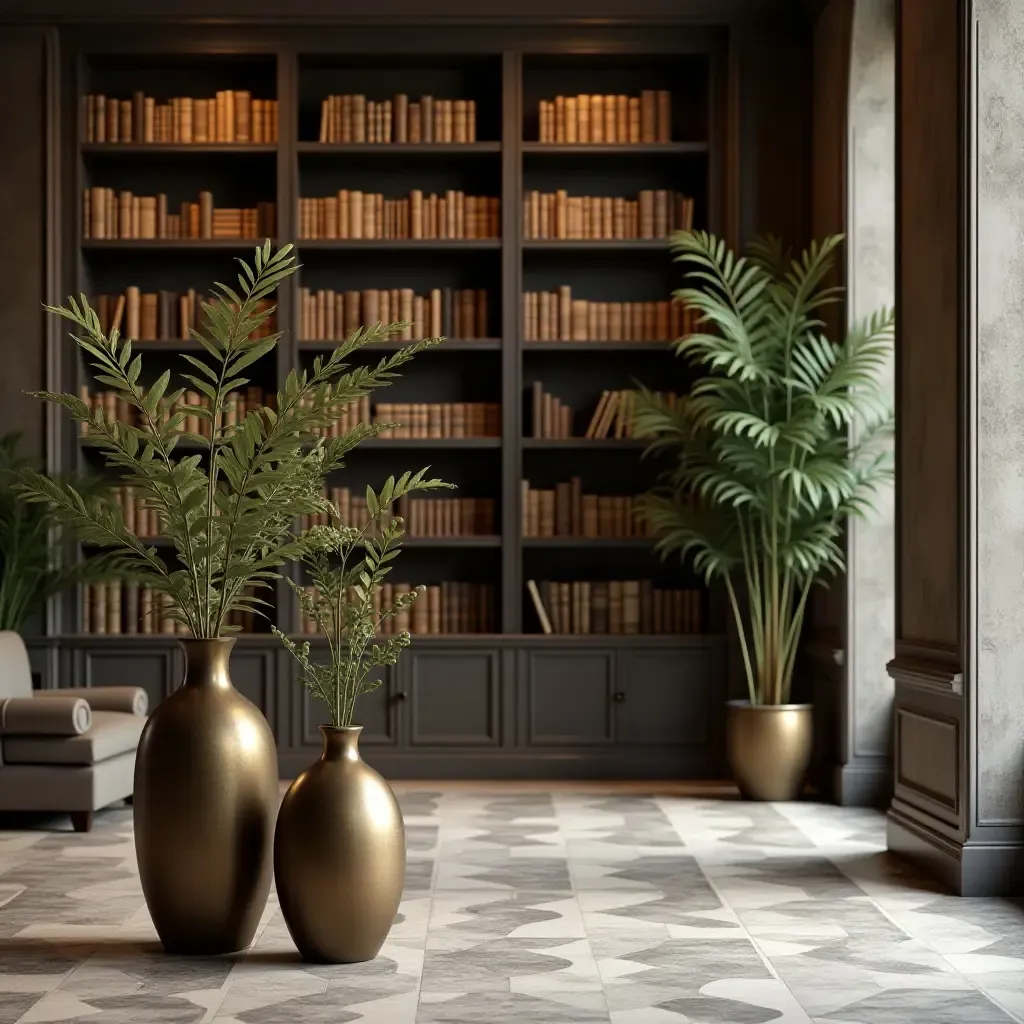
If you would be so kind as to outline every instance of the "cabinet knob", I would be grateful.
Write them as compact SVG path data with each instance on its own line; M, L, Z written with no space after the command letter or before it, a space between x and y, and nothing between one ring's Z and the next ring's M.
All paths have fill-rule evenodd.
M394 695L394 701L398 703L404 702L407 696L404 691L397 691Z
M624 703L626 699L626 695L623 691L618 691L613 694L613 698L615 702L620 703Z

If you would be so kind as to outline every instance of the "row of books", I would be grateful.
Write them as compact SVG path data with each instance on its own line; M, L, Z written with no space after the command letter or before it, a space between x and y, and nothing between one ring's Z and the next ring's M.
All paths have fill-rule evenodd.
M570 481L557 483L553 489L538 489L532 487L529 480L522 480L522 520L524 537L557 537L612 538L647 537L654 535L647 520L638 514L637 497L626 495L600 495L583 493L580 477L573 477Z
M345 189L332 196L299 199L299 237L303 239L378 240L407 239L491 239L500 236L500 199L496 197L467 195L463 191L449 190L442 195L412 189L407 197L390 199L381 194Z
M385 636L405 632L430 635L492 633L496 630L495 593L493 585L462 582L443 582L427 586L425 591L413 603L380 623L379 634ZM373 604L376 616L379 621L382 608L391 608L397 595L412 591L413 584L397 582L385 584L373 594ZM300 633L313 634L318 632L315 620L300 610ZM317 592L311 586L307 591L312 597ZM356 600L354 593L349 600Z
M660 189L640 191L636 199L604 196L570 196L565 189L545 194L534 189L526 194L523 206L523 232L526 240L563 239L601 240L624 239L667 239L675 231L693 229L694 200L680 193Z
M82 632L89 635L154 634L191 635L188 627L170 614L171 602L165 594L135 582L108 581L84 585L81 604ZM235 610L228 614L227 625L242 632L254 632L257 617L253 611Z
M276 205L273 201L260 202L253 208L215 208L212 193L201 190L198 202L183 201L177 213L170 213L166 194L161 193L156 196L137 196L126 190L118 192L106 187L90 187L83 191L83 238L88 239L221 239L273 237L276 233Z
M671 141L671 93L667 90L643 90L639 96L616 95L612 96L593 95L557 96L551 100L541 100L539 107L539 142L545 143L612 144L639 143L667 143Z
M362 94L329 95L322 101L319 139L320 143L471 143L476 141L476 104L474 100L437 98L426 94L411 102L407 94L399 94L390 99L381 101L369 100Z
M544 633L633 635L638 634L697 634L703 631L702 591L695 589L656 589L649 580L578 581L570 582L536 581L528 580L527 589Z
M102 409L107 422L116 420L125 423L140 424L140 411L132 406L116 391L111 390L91 392L87 383L80 387L80 398L91 410ZM226 400L223 425L227 427L235 426L244 419L248 411L265 405L274 406L277 395L265 392L262 387L250 386L244 389L230 392ZM165 410L162 417L166 420L176 411L187 410L180 429L205 437L210 435L210 421L198 412L188 410L208 407L210 399L198 392L185 391L174 406ZM88 434L88 425L81 423L80 432L83 436Z
M410 340L431 337L462 339L486 338L488 334L488 292L484 289L466 289L436 288L424 295L416 295L412 288L372 289L353 291L313 290L303 287L300 291L300 337L305 340L330 341L343 339L364 324L406 322L411 324L396 340Z
M381 432L380 437L397 439L412 438L434 438L441 439L501 437L501 412L499 403L479 402L446 402L442 403L377 403L373 423L394 423L399 425Z
M692 332L696 324L696 314L679 299L635 302L607 302L573 298L571 286L562 286L555 292L526 292L523 297L524 341L670 341Z
M148 507L132 485L123 485L112 491L111 498L120 508L126 529L140 538L151 539L161 535L163 522L160 510Z
M170 291L144 292L137 286L128 286L122 294L98 294L93 297L92 302L105 334L115 329L135 341L147 341L173 339L186 340L191 337L190 331L200 329L202 317L202 304L221 302L220 298L191 289L181 293ZM269 317L250 337L259 338L268 336L276 331L276 312ZM270 299L262 299L255 302L256 312L265 312L275 305Z
M604 390L595 407L583 437L590 439L628 439L633 437L633 428L635 392L631 390ZM559 398L544 390L542 382L534 381L531 388L531 415L532 437L543 439L566 439L575 436L573 430L575 411ZM655 392L673 409L680 397L673 393Z
M247 90L221 90L212 98L176 97L162 104L140 91L134 92L131 99L120 99L99 94L87 94L84 98L84 117L83 136L86 143L226 144L239 143L276 143L278 139L278 102L271 99L254 99Z
M412 498L405 494L392 507L393 514L402 518L404 533L410 537L446 537L491 536L495 535L495 500L490 498ZM346 487L333 487L323 495L333 504L341 524L361 528L367 525L370 519L364 496L355 495ZM301 529L306 530L316 525L330 525L328 513L300 517Z

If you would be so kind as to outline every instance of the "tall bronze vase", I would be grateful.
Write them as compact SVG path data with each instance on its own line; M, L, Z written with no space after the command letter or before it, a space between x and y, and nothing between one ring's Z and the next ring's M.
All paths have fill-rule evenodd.
M273 734L262 712L233 687L228 670L233 638L207 640L182 640L186 661L185 682L155 709L143 731L136 760L134 799L135 844L143 892L159 938L167 952L178 954L222 954L244 949L251 943L266 903L271 882L273 821L278 799L277 759Z
M294 781L284 797L278 817L274 843L275 879L282 913L299 952L307 960L335 963L356 963L375 958L394 923L403 888L406 857L404 823L395 795L383 778L360 758L358 743L361 727L337 728L322 726L323 756Z

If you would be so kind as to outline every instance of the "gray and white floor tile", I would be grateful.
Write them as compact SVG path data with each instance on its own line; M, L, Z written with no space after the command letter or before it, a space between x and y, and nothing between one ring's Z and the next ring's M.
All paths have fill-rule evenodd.
M173 959L162 954L143 902L134 857L131 810L122 807L98 814L92 834L76 835L61 819L29 829L0 829L0 1024L79 1022L122 1024L507 1024L1021 1024L1024 1020L1024 906L1009 900L956 900L885 855L882 815L812 804L751 805L723 797L660 795L633 787L456 786L407 784L396 787L407 826L408 858L405 892L393 930L378 959L363 965L308 965L297 956L273 895L251 950L222 959Z

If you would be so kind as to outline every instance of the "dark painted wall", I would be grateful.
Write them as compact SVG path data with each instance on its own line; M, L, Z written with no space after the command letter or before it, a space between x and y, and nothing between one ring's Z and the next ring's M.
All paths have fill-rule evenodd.
M41 403L22 392L44 385L45 347L44 314L41 307L45 292L46 182L45 34L35 29L6 29L0 32L0 96L4 96L3 143L0 147L0 269L0 434L19 429L25 433L24 451L28 454L43 455L43 411Z

